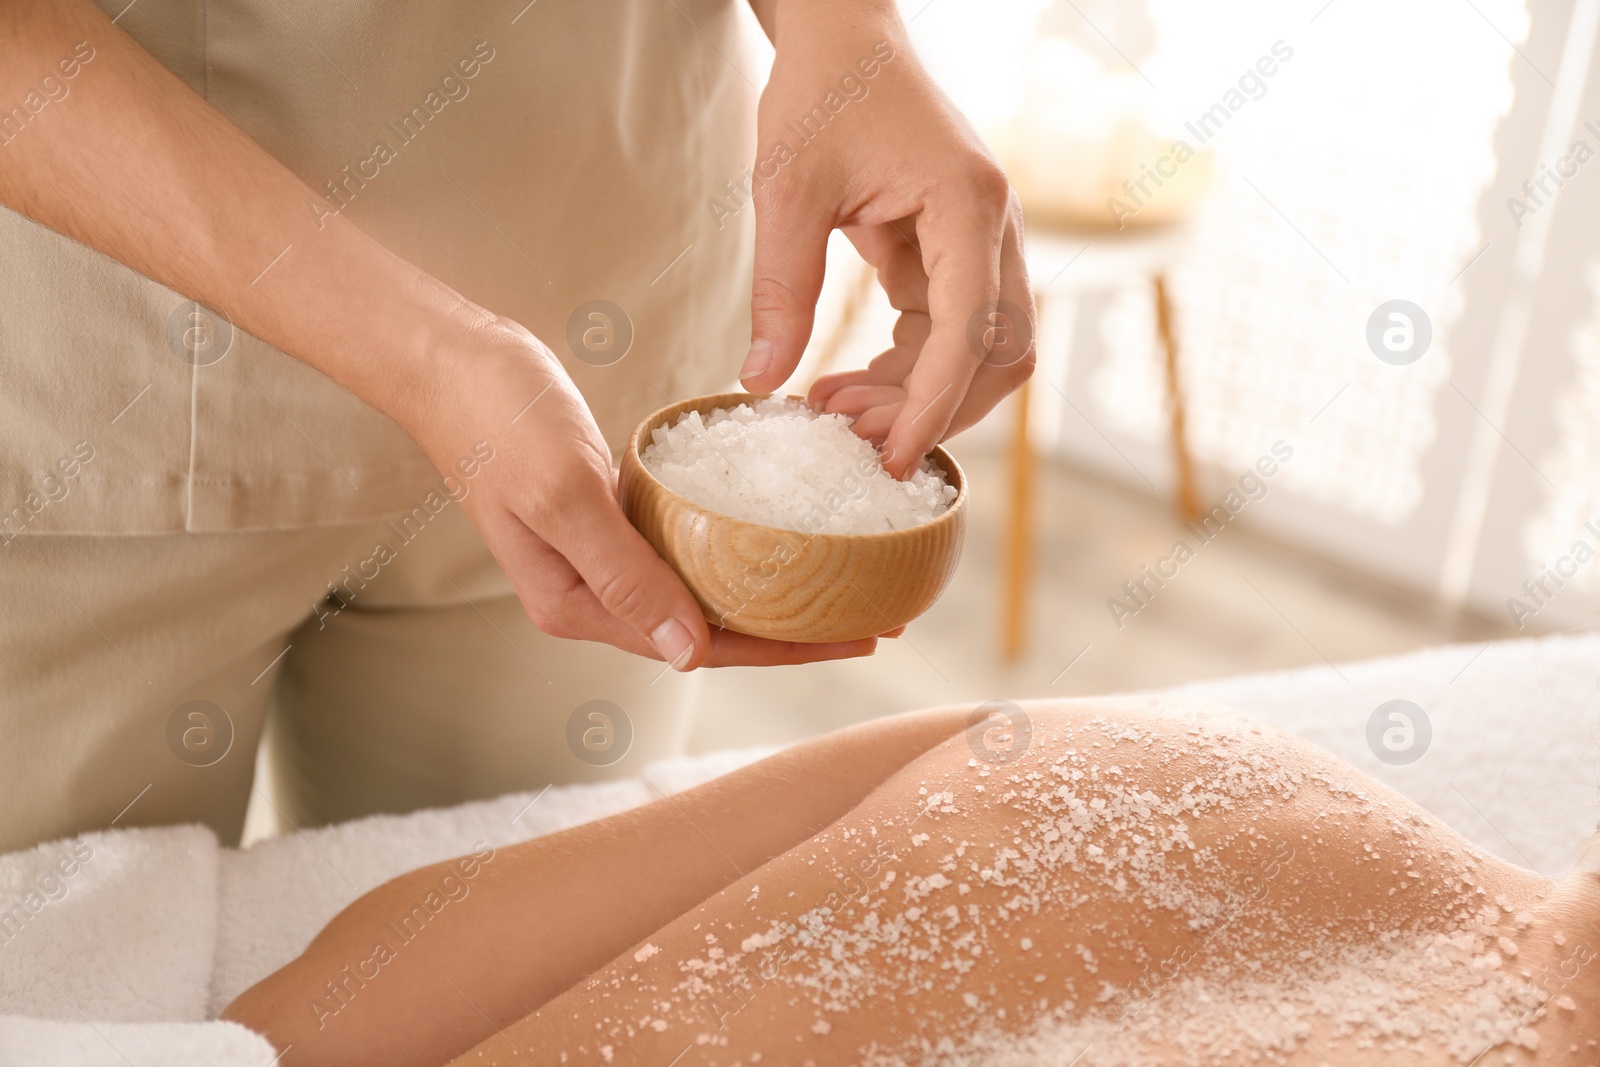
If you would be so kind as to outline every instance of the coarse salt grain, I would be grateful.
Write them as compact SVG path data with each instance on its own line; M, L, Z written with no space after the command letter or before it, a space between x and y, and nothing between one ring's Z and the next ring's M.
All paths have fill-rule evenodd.
M656 427L641 454L645 468L669 489L695 503L735 519L814 534L863 534L902 529L930 521L945 512L958 492L928 459L904 482L887 473L874 446L853 434L846 416L812 412L802 401L773 397L709 413L689 412L670 427Z

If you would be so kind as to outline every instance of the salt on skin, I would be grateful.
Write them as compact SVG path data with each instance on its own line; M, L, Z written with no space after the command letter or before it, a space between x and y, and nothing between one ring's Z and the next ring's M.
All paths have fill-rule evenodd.
M708 1067L750 1067L758 1058L747 1042L779 1036L758 1026L770 1014L796 1020L781 1031L794 1053L767 1050L775 1061L824 1067L998 1067L1317 1062L1322 1047L1341 1065L1380 1052L1403 1062L1472 1064L1569 1040L1533 1029L1542 1014L1572 1016L1583 1005L1531 984L1538 946L1507 955L1499 939L1532 921L1531 897L1502 880L1472 849L1438 849L1427 819L1335 768L1285 758L1257 725L1217 715L1184 730L1183 716L1162 716L1164 723L1092 716L1038 722L1025 760L987 766L989 791L980 795L961 738L902 786L893 806L814 836L789 863L826 872L802 894L807 909L736 909L693 927L693 943L664 939L642 1002L629 993L607 1003L637 972L617 970L591 983L589 1005L598 1017L586 1052L672 1020L667 1057L692 1043ZM919 1026L891 1022L878 1043L841 1043L851 1029L914 999ZM853 838L889 842L881 876L846 877ZM1359 856L1361 875L1351 878L1317 859L1325 838L1345 868ZM1159 924L1183 953L1148 950L1145 934ZM1430 902L1421 910L1380 904L1389 888ZM1309 894L1349 901L1325 912L1295 906ZM1304 812L1286 824L1271 817L1297 800ZM969 884L984 907L960 899Z
M641 454L645 469L673 492L705 508L739 520L813 534L859 535L897 530L928 522L945 512L958 493L928 459L903 482L886 473L876 448L850 431L850 420L843 415L815 413L800 401L773 397L709 413L688 412L671 427L656 427Z
M1174 1063L1200 1064L1285 1056L1303 1047L1313 1019L1331 1020L1338 1036L1400 1049L1426 1039L1464 1065L1498 1042L1530 1047L1538 1037L1525 1027L1527 983L1505 969L1500 916L1513 910L1503 896L1493 905L1471 903L1480 890L1469 869L1460 871L1461 895L1446 904L1444 930L1386 929L1374 944L1340 944L1331 930L1320 954L1273 961L1272 942L1305 940L1292 913L1250 932L1235 921L1256 902L1195 888L1195 873L1217 865L1221 856L1195 846L1186 833L1187 821L1224 810L1242 821L1237 838L1276 863L1281 843L1258 839L1252 813L1311 784L1300 772L1250 750L1251 728L1209 728L1192 746L1212 759L1206 771L1159 791L1124 785L1123 765L1102 762L1107 751L1144 750L1146 766L1170 761L1179 752L1130 725L1102 722L1053 740L1054 757L1045 768L1003 773L1009 799L1029 832L990 848L987 863L964 858L974 843L937 832L939 816L961 813L963 784L928 780L919 789L918 830L899 838L914 848L943 848L941 869L869 892L866 921L844 923L828 908L746 934L741 949L780 947L785 964L771 978L812 1001L819 1023L895 997L899 991L962 983L975 958L1000 947L1009 922L1035 911L1056 888L1057 872L1067 867L1162 911L1186 916L1207 950L1151 988L1097 979L1100 959L1086 944L1060 946L1082 961L1082 977L1044 1000L1020 1031L987 1010L998 990L988 987L958 993L968 1017L943 1020L962 1042L917 1040L864 1050L860 1063L873 1067L1029 1067L1048 1062L1125 1067L1151 1062L1153 1048ZM1319 777L1315 784L1344 799L1322 817L1329 831L1348 832L1352 815L1375 815L1395 837L1361 849L1368 862L1388 864L1386 854L1410 848L1411 820L1392 816L1385 805ZM717 992L745 960L711 953L679 962L680 981L665 997L677 1009ZM1010 891L1011 905L988 915L950 902L958 871ZM1456 1008L1425 1008L1410 994L1427 986L1457 993ZM1409 855L1392 876L1409 885ZM1041 988L1048 976L1030 973L1031 984Z

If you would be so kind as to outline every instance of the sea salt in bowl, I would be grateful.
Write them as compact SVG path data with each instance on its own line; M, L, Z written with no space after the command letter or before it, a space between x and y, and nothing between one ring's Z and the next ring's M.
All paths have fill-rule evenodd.
M924 465L925 474L897 487L872 486L872 476L887 478L864 442L854 455L834 451L825 436L811 454L766 455L749 451L750 440L726 442L717 453L720 474L734 490L719 490L692 456L656 447L657 431L678 426L687 415L687 428L703 436L710 415L767 400L739 392L693 398L662 408L642 421L630 438L620 463L620 499L628 519L682 578L713 625L764 638L805 642L845 641L880 634L906 624L926 611L946 588L959 558L965 531L967 490L962 469L943 448L935 448ZM682 484L681 492L670 488L649 467L678 459L675 469L661 472ZM690 498L716 499L722 511ZM783 432L771 440L794 440Z

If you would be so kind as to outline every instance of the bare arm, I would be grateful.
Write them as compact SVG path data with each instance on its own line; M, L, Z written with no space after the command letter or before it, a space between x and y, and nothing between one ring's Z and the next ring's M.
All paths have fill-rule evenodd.
M314 192L110 22L89 0L0 0L0 102L25 101L43 78L64 76L63 58L78 65L66 96L39 109L0 144L0 202L228 316L235 324L327 374L397 421L445 471L483 439L509 460L485 471L486 485L462 505L508 574L533 622L555 636L603 641L689 669L702 665L796 662L870 653L874 641L802 646L711 631L680 579L629 525L616 502L609 452L585 403L552 353L520 325L490 313L378 244L342 217L327 212ZM511 421L538 396L540 407L514 427Z

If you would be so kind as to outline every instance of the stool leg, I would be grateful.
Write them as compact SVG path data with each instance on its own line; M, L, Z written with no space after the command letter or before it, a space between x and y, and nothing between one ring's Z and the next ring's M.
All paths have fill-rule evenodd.
M1015 396L1016 413L1008 449L1009 498L1004 535L1003 562L1001 656L1004 663L1015 663L1026 650L1028 601L1033 579L1033 528L1034 458L1029 435L1029 411L1031 399L1031 383L1025 382Z
M1180 517L1188 521L1195 521L1202 515L1193 463L1186 437L1185 405L1178 370L1179 354L1171 304L1164 274L1157 274L1154 279L1158 334L1164 350L1166 376L1170 406L1170 432L1175 474L1175 507Z

